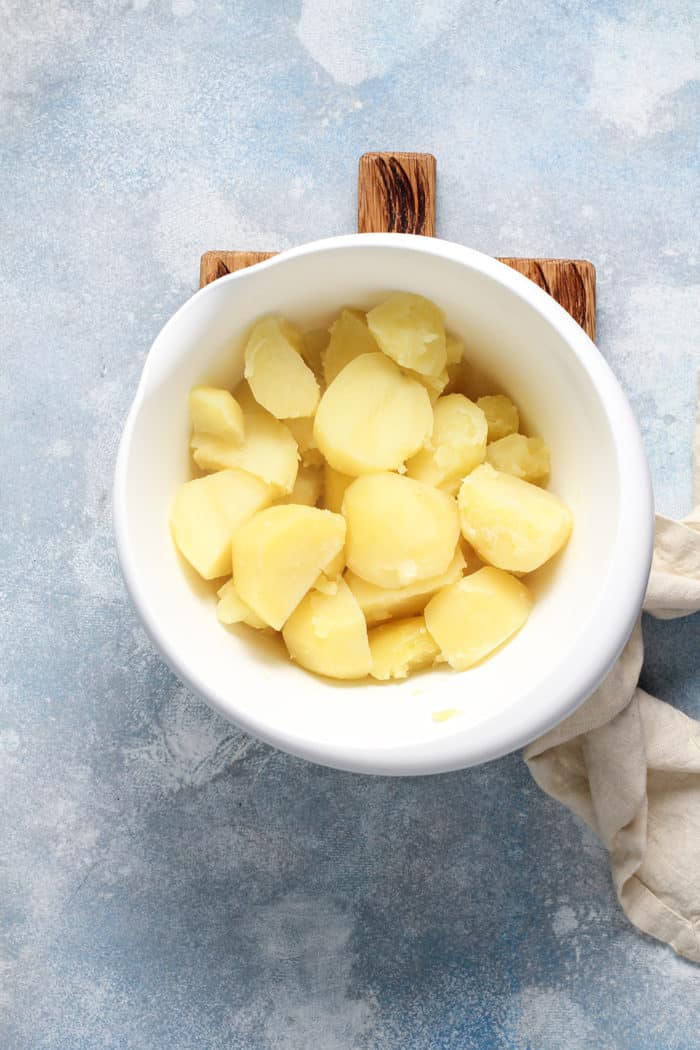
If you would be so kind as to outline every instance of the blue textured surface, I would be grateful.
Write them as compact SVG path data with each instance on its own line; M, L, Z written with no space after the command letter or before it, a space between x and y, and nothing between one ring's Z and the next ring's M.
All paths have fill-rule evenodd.
M627 925L613 897L605 853L585 828L535 788L517 755L473 771L414 781L363 778L317 768L250 741L185 692L152 651L126 599L112 548L109 496L116 443L148 346L162 323L195 287L199 252L210 247L274 248L353 229L356 158L371 148L431 149L439 158L439 233L492 254L588 256L598 265L600 342L641 418L661 510L682 514L690 505L690 447L700 311L698 264L698 10L695 0L633 3L505 0L475 6L453 0L242 2L195 0L0 0L1 304L2 512L0 794L0 1046L9 1050L81 1048L513 1048L517 1050L687 1050L698 1045L699 972ZM698 715L700 628L697 618L684 625L649 625L646 684Z

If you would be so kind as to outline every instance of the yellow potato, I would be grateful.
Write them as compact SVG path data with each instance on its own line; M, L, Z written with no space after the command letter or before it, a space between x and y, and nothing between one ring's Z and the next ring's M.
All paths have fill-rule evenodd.
M398 292L367 313L367 323L370 330L381 350L400 365L425 375L437 376L446 366L446 344L443 314L436 305L424 297L410 293Z
M217 617L221 623L228 625L239 623L244 623L256 629L262 629L267 626L240 598L237 594L233 580L228 580L218 591Z
M338 590L340 580L339 577L331 578L324 572L320 574L316 581L314 583L313 588L323 594L328 595L335 595Z
M402 475L385 472L380 472L359 477L346 489L342 510L347 523L346 561L349 567L355 574L370 582L386 588L403 587L417 580L424 580L446 571L454 556L459 536L459 519L455 500L445 493Z
M547 480L550 470L550 451L545 442L539 437L527 437L521 434L511 434L490 444L486 451L486 461L499 471L510 474L535 484L542 484Z
M405 678L413 671L429 667L440 653L439 648L427 630L423 615L412 618L393 622L375 628L368 633L372 664L370 674L378 680L401 679Z
M188 398L190 414L194 430L224 439L238 445L244 440L244 423L242 409L228 390L209 387L196 387L191 390Z
M438 592L425 607L425 621L427 628L439 647L443 658L457 671L465 670L481 660L500 646L519 630L528 618L532 603L530 592L522 582L500 569L485 567Z
M176 494L171 511L171 527L174 540L181 553L204 579L213 579L231 573L231 539L236 530L256 513L272 501L274 494L270 486L241 470L229 469L181 484Z
M328 386L349 362L362 354L377 352L379 348L366 323L363 313L352 310L343 310L330 329L330 340L323 356L323 365L325 382Z
M421 384L402 374L399 368L381 353L362 355L350 362L329 386L322 397L315 416L314 433L317 444L330 466L341 473L356 475L382 470L396 470L425 443L432 430L433 414L428 394Z
M345 580L355 596L365 616L368 625L378 624L391 618L408 617L421 613L431 596L445 586L460 579L465 569L465 558L459 547L446 571L439 575L398 588L383 588L370 583L348 570L345 576Z
M316 673L337 679L358 679L369 674L372 662L364 617L350 590L341 578L334 594L321 593L317 590L311 590L288 619L282 632L290 657L302 666Z
M406 369L406 374L420 382L424 386L428 393L431 403L434 405L449 383L450 377L446 367L437 376L425 375Z
M326 463L324 467L324 496L323 503L326 508L337 513L341 512L344 494L348 486L353 482L354 477L337 472Z
M323 383L323 353L328 345L330 336L327 328L318 328L303 333L301 353L307 365L313 372L318 382Z
M193 434L191 441L194 461L204 470L216 471L231 467L238 467L272 485L277 495L284 495L292 491L296 478L298 466L297 444L287 426L260 408L257 412L244 413L245 439L240 446L203 434Z
M252 413L260 413L265 411L256 400L245 378L239 384L234 391L233 395L243 411L244 417Z
M483 561L509 571L527 573L536 569L556 554L567 543L573 524L572 512L561 500L551 493L509 474L497 472L488 464L482 464L463 480L458 499L462 533Z
M345 558L345 551L343 547L330 562L325 566L323 574L330 579L336 579L343 574L346 565Z
M296 504L316 507L321 494L323 479L321 467L303 467L299 468L294 486L291 492L279 502L283 504Z
M317 447L313 433L313 417L303 417L295 419L288 419L284 421L297 443L298 449L301 456L301 461L304 466L322 466L324 461L321 452Z
M278 419L305 417L314 414L320 395L319 386L312 371L306 364L300 352L302 338L277 317L268 317L258 322L251 331L245 349L245 376L258 403Z
M343 517L321 509L296 505L283 505L268 508L255 515L234 534L232 548L232 567L236 590L241 599L266 623L279 630L321 573L343 548L346 530Z
M499 394L479 397L476 404L484 411L488 425L488 443L493 442L518 431L519 425L519 416L518 409L506 395Z
M430 443L431 447L423 449L407 462L407 472L410 477L452 493L456 493L462 478L482 462L486 456L487 426L486 417L479 407L461 394L451 394L439 398L433 407L434 423Z

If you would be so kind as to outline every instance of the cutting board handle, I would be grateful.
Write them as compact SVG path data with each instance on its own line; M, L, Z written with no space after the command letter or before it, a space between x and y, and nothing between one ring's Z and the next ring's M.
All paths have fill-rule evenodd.
M415 234L435 236L436 160L431 154L407 152L370 152L361 156L359 164L358 185L358 233L384 232Z

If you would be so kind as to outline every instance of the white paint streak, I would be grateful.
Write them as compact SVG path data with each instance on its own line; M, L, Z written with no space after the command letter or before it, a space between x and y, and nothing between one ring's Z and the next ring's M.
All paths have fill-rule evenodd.
M697 10L694 16L687 0L676 1L655 12L637 5L627 21L607 19L599 24L598 37L593 49L593 68L587 108L603 122L611 124L623 132L643 137L670 130L675 124L674 114L666 104L673 94L700 76L700 63Z

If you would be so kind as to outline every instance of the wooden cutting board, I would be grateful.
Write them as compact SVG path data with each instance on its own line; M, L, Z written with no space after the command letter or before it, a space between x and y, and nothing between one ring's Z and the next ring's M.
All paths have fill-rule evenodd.
M435 236L436 160L431 154L399 152L366 153L360 158L358 185L358 232L395 232ZM595 269L592 263L582 260L521 258L503 257L500 261L524 274L556 299L581 326L591 339L595 340ZM275 252L213 250L201 256L200 288L225 275L246 268L273 256Z

